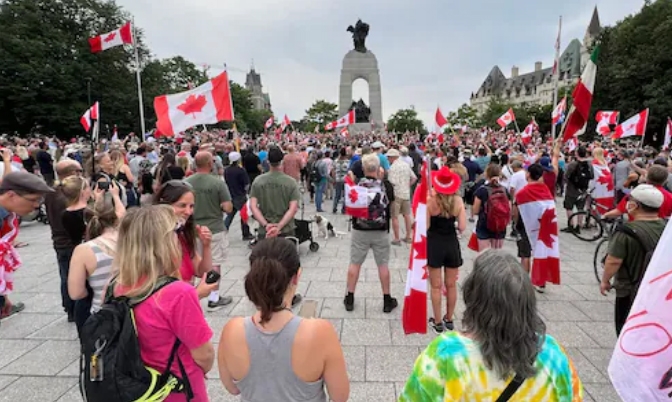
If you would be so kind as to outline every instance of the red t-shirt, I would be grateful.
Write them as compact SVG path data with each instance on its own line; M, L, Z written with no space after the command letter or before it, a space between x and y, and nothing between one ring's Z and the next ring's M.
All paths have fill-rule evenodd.
M663 194L663 203L660 208L658 214L660 218L667 219L672 216L672 193L669 192L661 186L654 186ZM628 212L626 207L629 195L622 199L620 203L617 205L617 209L624 214ZM632 220L631 215L628 219Z
M553 171L544 171L543 174L543 179L544 183L550 191L551 195L555 195L557 176L555 172Z

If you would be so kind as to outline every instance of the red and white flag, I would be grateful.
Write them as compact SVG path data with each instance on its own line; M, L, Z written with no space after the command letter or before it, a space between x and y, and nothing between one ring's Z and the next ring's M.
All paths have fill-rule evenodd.
M592 194L593 199L596 201L598 211L601 215L614 208L614 182L612 174L608 166L600 165L597 160L593 160L594 178L591 182L591 186L594 190Z
M670 149L670 146L672 142L672 119L671 120L668 116L665 133L664 141L663 145L663 149Z
M420 333L424 335L427 331L427 281L428 277L427 256L427 231L428 227L427 206L427 197L429 185L429 163L425 162L422 167L420 182L415 191L413 198L412 208L415 221L413 231L413 242L410 250L409 265L406 283L402 320L403 329L405 334Z
M272 116L265 122L264 127L267 130L273 126L274 122L274 117Z
M241 219L244 224L248 224L249 220L249 219L254 218L251 210L250 203L250 199L247 200L247 201L240 212Z
M435 114L435 121L438 128L440 129L448 123L447 119L444 116L441 111L438 105Z
M289 126L292 124L290 120L286 114L285 114L283 119L281 123L281 130L283 131Z
M335 122L334 123L334 128L346 127L355 123L355 109L351 110L345 115L340 118Z
M80 121L85 130L85 131L89 132L93 126L91 121L99 120L99 102L96 102L93 106L88 109L80 119Z
M641 112L633 116L627 120L616 127L612 139L620 139L629 137L634 136L644 136L648 119L649 109L646 109Z
M545 184L536 182L528 184L516 193L515 197L532 249L533 262L531 272L531 283L536 286L543 286L548 282L560 285L560 264L558 222L554 197Z
M342 137L347 138L349 137L349 131L347 127L345 127L341 129L340 134Z
M113 142L117 142L119 141L117 125L115 123L113 130L113 134L111 140Z
M656 402L669 401L672 384L672 314L670 314L670 304L672 300L672 272L670 268L672 257L672 224L668 223L661 237L645 272L628 317L620 334L608 367L609 376L614 387L623 402Z
M578 146L578 138L576 137L571 137L566 143L569 152L573 152Z
M473 251L478 253L480 250L478 239L476 232L477 220L474 224L473 230L468 242L467 247Z
M538 131L539 127L534 118L533 118L531 122L529 123L521 134L521 139L524 145L528 145L530 142L532 138L533 132Z
M564 123L566 108L566 97L563 97L563 98L560 102L555 108L552 113L552 124L555 125Z
M515 121L515 116L513 111L511 107L507 112L502 115L497 121L498 124L503 128L507 127L510 124Z
M570 110L563 137L564 141L568 141L572 137L577 136L585 132L587 122L589 118L590 109L592 104L597 68L597 60L599 53L599 46L596 46L591 55L585 67L581 77L574 90L572 96L573 100L573 104Z
M618 124L619 112L617 111L598 111L595 118L598 123L596 127L596 132L602 136L606 136L610 134L611 130L610 125L614 125Z
M133 44L132 27L130 22L128 22L118 29L89 39L90 48L92 53L98 53L113 47L120 46L124 44Z
M368 197L368 189L364 187L356 185L350 176L346 175L344 183L345 187L345 210L347 215L357 218L368 218L368 208L369 204Z
M186 130L197 125L206 124L215 124L222 121L234 121L234 114L227 71L223 73L194 89L184 92L156 97L154 101L154 107L157 117L156 127L165 135L169 136Z

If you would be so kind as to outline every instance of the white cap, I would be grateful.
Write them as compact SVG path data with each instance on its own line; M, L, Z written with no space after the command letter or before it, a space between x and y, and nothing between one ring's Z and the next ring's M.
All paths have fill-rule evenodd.
M241 159L241 155L239 152L235 152L235 151L228 154L229 161L233 163L236 162L237 162Z
M383 144L379 141L375 141L371 146L372 149L379 149L383 148Z
M660 208L663 203L664 199L663 195L661 191L655 187L649 184L640 184L630 193L630 197L636 201L648 207L653 208Z

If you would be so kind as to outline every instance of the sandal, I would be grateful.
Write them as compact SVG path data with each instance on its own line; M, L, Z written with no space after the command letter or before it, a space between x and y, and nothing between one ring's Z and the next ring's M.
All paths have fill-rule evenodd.
M405 238L403 241L406 243L410 244L413 243L413 239L411 238Z

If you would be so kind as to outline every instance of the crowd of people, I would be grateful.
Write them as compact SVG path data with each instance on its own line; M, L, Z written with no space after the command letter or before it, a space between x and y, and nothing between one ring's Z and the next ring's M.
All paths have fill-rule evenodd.
M412 195L429 164L427 259L431 305L429 329L440 335L420 355L399 400L408 401L495 399L502 393L513 392L512 400L582 400L582 385L570 359L555 339L547 333L537 311L535 292L544 292L545 283L532 283L529 277L533 248L518 209L522 195L532 191L553 199L560 196L568 217L589 205L598 169L606 169L613 196L598 199L603 218L627 216L612 238L599 291L616 289L615 330L620 333L646 267L644 258L660 237L672 210L672 166L668 152L605 142L562 144L538 133L525 143L515 132L472 130L440 142L436 135L423 138L417 133L367 133L344 135L293 133L290 140L264 135L244 135L216 130L171 138L143 139L129 133L123 141L104 141L95 148L81 139L67 142L41 137L26 139L2 137L0 200L0 296L1 318L20 313L25 306L11 303L12 274L20 265L18 245L19 218L45 206L60 275L62 307L84 341L96 335L102 307L123 296L132 302L140 356L145 366L170 373L177 380L166 385L169 400L209 401L205 377L214 365L213 333L198 300L207 298L207 311L212 314L233 301L218 289L229 248L228 234L236 214L240 215L242 239L252 246L244 291L259 310L253 316L234 318L224 327L218 346L217 364L223 387L247 401L274 400L325 401L346 401L350 392L342 346L328 320L299 318L292 309L303 300L297 289L302 269L296 245L291 240L296 234L295 216L306 196L319 214L346 214L345 182L351 180L369 193L368 213L351 217L350 254L343 308L349 312L358 307L355 294L362 265L371 249L379 273L384 313L390 313L400 305L391 293L389 263L391 249L413 241ZM460 332L453 322L458 297L457 278L463 263L460 240L471 223L480 253L461 291L466 307ZM517 258L500 250L506 238L517 241ZM104 380L92 381L84 392L102 392ZM579 234L585 223L577 220L562 231Z

